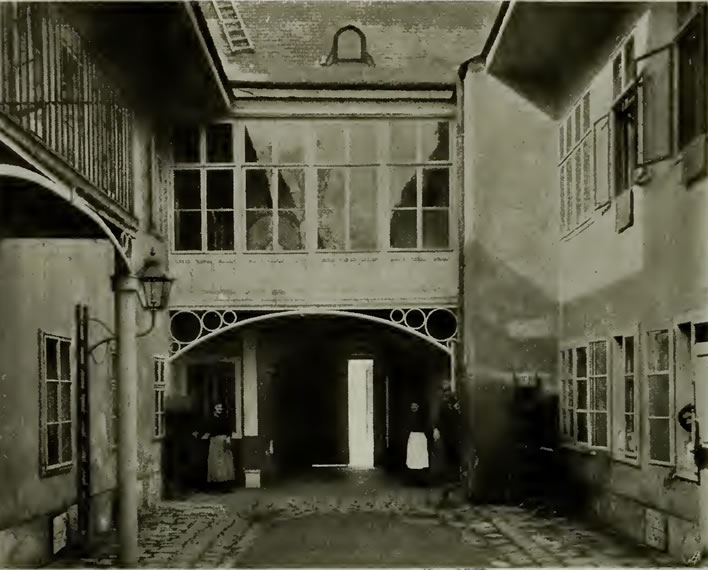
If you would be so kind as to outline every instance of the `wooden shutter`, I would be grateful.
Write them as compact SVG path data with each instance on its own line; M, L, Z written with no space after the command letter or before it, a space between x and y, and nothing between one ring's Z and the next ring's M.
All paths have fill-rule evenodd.
M669 158L672 154L673 144L673 44L669 44L640 56L636 60L638 79L638 93L639 99L637 132L640 139L640 151L637 162L637 166L643 166Z
M594 199L596 208L606 205L610 200L610 179L611 169L610 154L611 150L610 127L609 115L606 114L595 122L594 127L594 169L595 195Z

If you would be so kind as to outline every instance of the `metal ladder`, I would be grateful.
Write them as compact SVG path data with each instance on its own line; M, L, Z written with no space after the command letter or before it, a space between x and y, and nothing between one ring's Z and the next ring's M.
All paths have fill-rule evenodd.
M248 34L238 9L234 0L211 0L222 30L224 33L231 53L241 53L254 51L253 45Z

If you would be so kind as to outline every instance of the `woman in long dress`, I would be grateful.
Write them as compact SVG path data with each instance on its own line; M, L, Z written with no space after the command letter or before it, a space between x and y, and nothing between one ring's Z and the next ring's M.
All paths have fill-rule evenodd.
M206 432L201 439L209 439L209 447L207 465L207 482L211 487L226 489L230 487L235 478L233 454L231 447L231 427L227 416L223 412L223 405L219 403L214 406Z
M429 462L428 439L426 432L426 424L424 416L416 402L413 402L410 407L409 434L407 445L406 461L410 482L416 485L423 485L427 483L427 475L429 467Z

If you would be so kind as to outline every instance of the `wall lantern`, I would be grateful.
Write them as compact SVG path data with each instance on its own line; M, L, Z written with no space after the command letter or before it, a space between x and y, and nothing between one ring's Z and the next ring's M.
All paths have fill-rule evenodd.
M142 270L138 273L137 277L140 282L142 290L141 302L145 310L155 311L164 310L167 306L169 296L174 279L162 271L157 263L152 263L148 262Z

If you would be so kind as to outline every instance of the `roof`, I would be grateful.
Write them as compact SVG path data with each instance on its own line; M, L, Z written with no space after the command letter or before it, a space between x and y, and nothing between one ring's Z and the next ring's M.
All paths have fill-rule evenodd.
M262 84L292 84L304 87L309 84L330 85L454 84L459 64L481 52L499 9L500 3L491 1L434 0L422 1L356 1L250 0L235 3L253 47L252 53L232 53L211 1L200 4L229 81ZM343 62L327 66L323 64L331 50L334 36L338 29L352 24L364 32L368 52L375 64Z

